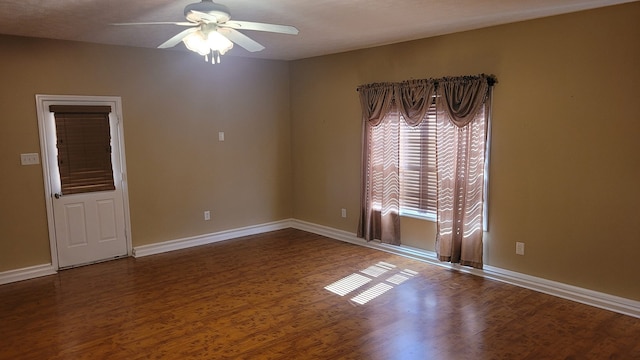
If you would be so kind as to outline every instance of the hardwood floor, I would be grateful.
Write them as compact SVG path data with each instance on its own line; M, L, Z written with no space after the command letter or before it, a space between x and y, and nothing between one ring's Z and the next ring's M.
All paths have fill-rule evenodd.
M0 286L0 359L612 359L640 359L640 320L509 285L292 229L275 232L137 259L129 258L63 271L56 275ZM343 297L329 291L325 287L352 274L368 283ZM362 305L351 299L377 284L388 291ZM406 281L394 285L393 279Z

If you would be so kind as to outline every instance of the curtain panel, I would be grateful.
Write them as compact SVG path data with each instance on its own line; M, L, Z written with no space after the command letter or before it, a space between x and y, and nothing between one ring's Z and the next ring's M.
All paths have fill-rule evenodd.
M495 77L483 75L411 80L398 83L374 83L358 87L362 110L362 177L360 220L357 236L369 240L377 239L390 244L400 244L399 197L399 124L401 118L410 126L415 126L424 121L429 108L435 100L436 112L437 183L438 187L436 252L440 261L447 261L482 268L482 248L485 156L490 96Z
M369 241L376 239L386 243L400 245L399 190L399 138L397 116L393 116L392 109L392 103L395 86L391 83L368 84L359 89L363 118L362 125L363 143L361 179L362 183L361 190L360 221L357 236Z
M440 81L436 93L437 103L436 107L437 111L437 167L438 191L436 252L439 260L471 266L477 268L482 268L483 242L483 233L484 177L487 131L487 119L490 91L489 81L485 75L477 77L467 77L445 78Z

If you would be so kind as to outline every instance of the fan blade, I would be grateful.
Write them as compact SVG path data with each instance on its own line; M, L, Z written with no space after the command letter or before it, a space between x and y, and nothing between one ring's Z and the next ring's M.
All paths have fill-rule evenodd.
M263 50L265 47L252 39L232 28L218 28L217 31L225 36L230 40L250 52L255 52Z
M140 22L136 23L113 23L109 25L120 26L126 26L145 25L168 25L189 26L197 26L198 24L190 22Z
M228 27L236 29L245 30L249 30L270 32L295 35L299 33L298 29L292 26L262 23L255 22L239 21L228 21L218 26L224 27Z
M199 30L198 29L197 27L193 27L185 30L179 33L168 40L162 44L157 47L160 48L168 48L176 46L180 41L188 35Z

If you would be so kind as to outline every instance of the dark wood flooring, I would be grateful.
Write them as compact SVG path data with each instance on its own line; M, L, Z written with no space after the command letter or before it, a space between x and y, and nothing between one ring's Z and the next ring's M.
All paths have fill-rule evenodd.
M292 229L288 229L204 246L136 259L128 258L62 271L56 275L0 286L0 359L421 359L640 359L640 319L630 317L490 280ZM352 274L371 279L369 283L343 297L329 291L324 287ZM390 290L362 305L351 299L377 284ZM393 265L388 272L377 277L360 272L381 262ZM406 268L417 273L399 285L389 282L391 275L400 275Z

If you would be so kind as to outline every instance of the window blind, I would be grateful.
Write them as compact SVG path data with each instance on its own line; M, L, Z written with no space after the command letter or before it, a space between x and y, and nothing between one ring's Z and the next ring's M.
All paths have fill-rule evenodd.
M437 184L436 161L436 112L435 103L433 103L421 123L415 126L409 126L402 118L400 122L400 201L401 214L435 217L437 206Z
M54 113L56 130L58 157L58 163L62 190L62 194L71 194L101 191L115 190L111 157L111 142L109 120L110 106L84 106L62 105L51 105L49 110Z

